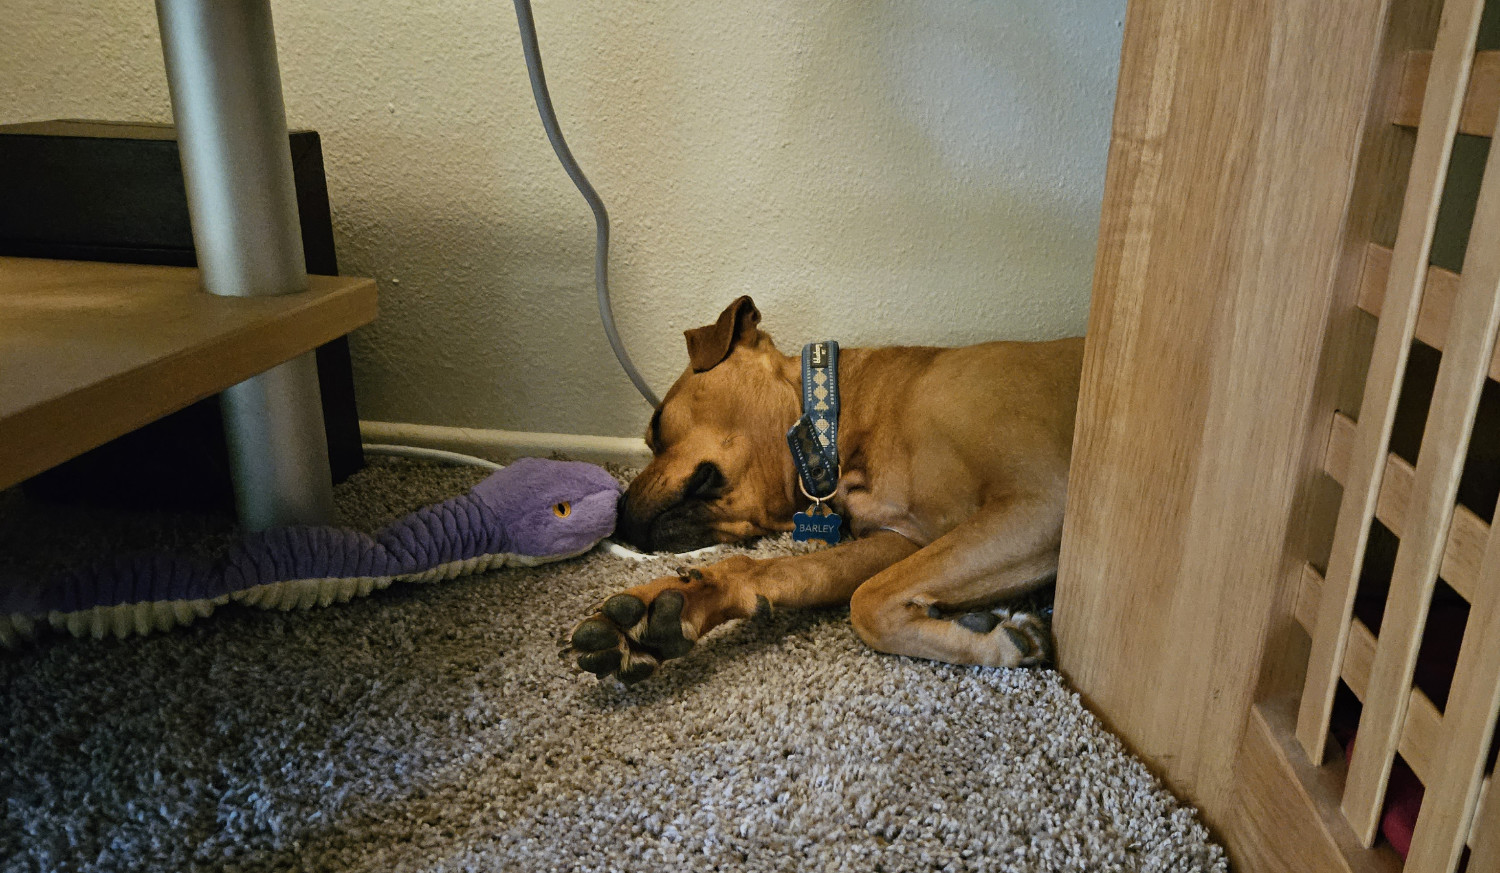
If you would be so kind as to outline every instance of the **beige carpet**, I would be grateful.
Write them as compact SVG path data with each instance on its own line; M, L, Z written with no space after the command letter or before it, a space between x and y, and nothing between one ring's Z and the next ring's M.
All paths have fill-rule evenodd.
M603 595L671 569L671 562L636 562L595 552L575 561L418 587L398 587L350 604L288 615L230 606L192 627L145 639L93 642L48 635L24 651L0 656L0 871L38 870L931 871L1224 871L1227 863L1190 808L1178 802L1097 723L1054 671L965 668L876 654L860 644L842 611L785 613L722 628L649 681L630 690L575 673L558 655L559 634ZM0 495L0 571L32 572L106 549L154 545L212 550L231 533L225 519L74 513L30 507L14 493ZM338 493L344 522L369 527L462 490L483 472L379 460ZM755 551L785 551L791 544L771 541Z

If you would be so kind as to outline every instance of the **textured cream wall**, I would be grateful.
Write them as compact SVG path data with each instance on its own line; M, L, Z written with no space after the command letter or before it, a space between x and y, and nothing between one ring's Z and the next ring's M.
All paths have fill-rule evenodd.
M710 321L737 294L752 293L784 351L825 336L847 344L958 344L992 338L1043 338L1080 332L1085 325L1124 0L992 0L988 2L625 2L536 0L542 50L564 133L611 211L615 232L611 274L617 319L632 356L660 392L686 365L680 331ZM619 436L640 434L649 412L613 360L594 309L591 215L552 155L530 99L512 6L503 0L410 4L381 0L276 1L274 7L289 122L323 135L341 267L380 280L382 316L354 338L360 406L364 418L432 424ZM167 121L170 113L152 5L138 0L100 0L86 5L0 1L0 122L66 117Z

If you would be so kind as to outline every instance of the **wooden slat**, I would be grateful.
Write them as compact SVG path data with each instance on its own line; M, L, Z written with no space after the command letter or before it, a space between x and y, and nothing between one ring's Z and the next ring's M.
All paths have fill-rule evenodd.
M1490 526L1474 512L1460 505L1456 507L1449 529L1439 573L1456 592L1471 602ZM1377 505L1376 517L1398 538L1404 534L1415 472L1412 466L1399 456L1388 455ZM1340 413L1335 413L1325 458L1325 472L1337 482L1343 484L1355 430L1354 422Z
M1401 756L1420 780L1425 782L1433 778L1443 751L1442 740L1443 715L1427 695L1420 688L1412 687L1403 728L1398 746Z
M1471 848L1477 846L1479 824L1484 820L1486 807L1491 798L1491 790L1493 783L1493 776L1488 776L1482 782L1466 844Z
M1434 773L1441 746L1442 715L1423 691L1413 687L1399 747L1401 754L1418 778L1424 782ZM1361 621L1353 619L1340 676L1359 700L1365 700L1377 639ZM1323 582L1321 575L1311 565L1305 565L1301 577L1296 618L1309 633L1315 619Z
M1452 870L1468 840L1477 807L1486 758L1493 738L1497 713L1500 709L1500 577L1500 537L1494 537L1487 552L1479 595L1470 613L1451 688L1441 738L1442 753L1432 779L1423 779L1426 789L1410 851L1408 869L1414 872Z
M1297 622L1310 634L1316 623L1318 604L1321 597L1323 582L1322 575L1310 564L1303 564L1294 616Z
M1494 135L1497 109L1500 105L1500 51L1484 51L1476 53L1459 124L1460 133L1490 137ZM1393 124L1410 127L1416 126L1420 119L1425 88L1432 59L1432 51L1414 51L1408 53L1405 61L1400 91L1392 111L1391 120Z
M1334 412L1328 442L1324 454L1323 471L1342 486L1346 481L1356 428L1353 419L1340 412Z
M1422 111L1390 273L1366 382L1350 469L1339 510L1326 581L1299 710L1298 737L1311 762L1322 762L1333 701L1349 628L1358 573L1368 541L1368 529L1374 515L1399 393L1398 389L1414 333L1440 200L1470 69L1482 5L1481 0L1448 0L1444 6ZM1363 817L1352 823L1362 838L1372 842L1374 826ZM1371 741L1360 749L1388 744Z
M1428 782L1408 861L1412 873L1453 870L1465 846L1500 706L1500 536L1491 528L1448 699L1449 716L1444 723L1442 765L1433 781ZM1453 332L1439 372L1438 391L1444 387L1444 372L1462 365L1480 369L1489 361L1500 322L1500 149L1490 149L1454 310L1457 330ZM1423 620L1417 622L1409 667L1414 668ZM1385 666L1377 649L1376 674ZM1483 379L1471 387L1476 397ZM1432 409L1437 412L1438 397L1435 393ZM1393 655L1391 663L1407 667Z
M201 291L197 269L11 258L0 258L0 489L8 486L105 442L311 350L372 320L376 313L376 287L371 279L309 276L309 291L270 297L241 298L217 297Z
M1357 698L1364 702L1367 696L1370 674L1377 642L1375 635L1358 619L1352 619L1349 640L1343 665L1341 669L1341 675Z
M1478 404L1495 350L1496 330L1500 328L1500 148L1489 153L1448 333L1422 440L1405 535L1400 538L1372 673L1369 696L1360 717L1360 741L1351 760L1343 806L1357 832L1372 842L1378 825L1395 747L1398 742L1430 604L1441 563ZM1481 568L1481 591L1500 577L1500 543L1488 548ZM1452 841L1456 853L1464 842L1454 821L1438 818L1433 841ZM1477 785L1477 772L1452 789L1453 798L1466 791L1465 824ZM1439 849L1426 856L1436 871ZM1443 56L1440 49L1434 62L1433 83Z
M1476 813L1474 825L1471 832L1473 836L1472 843L1473 850L1466 869L1467 873L1495 873L1500 870L1500 801L1491 795Z
M1441 267L1429 266L1415 333L1416 339L1437 350L1442 350L1450 319L1453 301L1460 278L1459 274ZM1391 248L1372 243L1367 248L1361 277L1358 306L1362 310L1379 317L1392 254ZM1500 380L1500 351L1490 363L1489 378Z
M1474 591L1480 575L1479 570L1486 538L1491 526L1466 507L1460 505L1455 508L1439 573L1454 591L1472 604L1474 597Z

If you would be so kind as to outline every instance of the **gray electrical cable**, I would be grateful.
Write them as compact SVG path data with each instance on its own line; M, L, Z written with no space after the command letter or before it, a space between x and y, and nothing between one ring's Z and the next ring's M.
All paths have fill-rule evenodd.
M605 332L618 361L637 389L653 408L661 403L631 361L623 346L615 326L609 294L607 272L609 233L608 216L603 202L576 162L561 132L544 78L534 22L529 0L514 0L525 59L534 97L549 140L560 162L592 210L596 225L596 243L595 270L598 305Z

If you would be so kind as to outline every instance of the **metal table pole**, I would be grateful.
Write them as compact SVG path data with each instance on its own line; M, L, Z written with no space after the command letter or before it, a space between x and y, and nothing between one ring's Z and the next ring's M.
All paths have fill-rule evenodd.
M199 266L206 291L227 297L272 295L307 290L307 279L269 0L157 0L156 6ZM332 486L314 354L310 352L224 391L221 398L240 519L250 530L295 523L327 523L332 517Z

